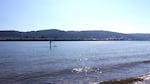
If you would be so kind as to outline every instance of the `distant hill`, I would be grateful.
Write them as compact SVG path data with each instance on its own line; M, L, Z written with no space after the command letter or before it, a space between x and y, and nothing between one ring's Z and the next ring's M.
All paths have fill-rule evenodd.
M80 41L84 40L82 41L89 40L107 40L105 41L114 40L150 40L150 34L127 34L114 32L108 31L95 31L97 30L93 31L61 31L63 30L49 29L51 30L47 30L33 31L27 32L11 31L0 31L0 38L1 42L2 40L6 41L13 40L58 40L62 41L67 40L78 40Z

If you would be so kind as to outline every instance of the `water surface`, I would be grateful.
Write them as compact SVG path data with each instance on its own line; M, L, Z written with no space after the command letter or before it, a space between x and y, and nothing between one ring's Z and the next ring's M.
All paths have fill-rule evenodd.
M15 42L0 42L0 83L5 84L61 84L87 84L106 80L117 79L122 79L122 78L139 76L141 75L149 72L150 70L150 42L148 41L63 41L55 42L57 41L52 42L52 45L50 49L50 43L47 41L43 42L41 41L17 42L13 41Z

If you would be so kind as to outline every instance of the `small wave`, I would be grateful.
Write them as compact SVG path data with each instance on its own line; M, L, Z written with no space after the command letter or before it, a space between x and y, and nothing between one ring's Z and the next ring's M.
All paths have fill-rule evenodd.
M138 64L141 64L145 63L143 64L148 63L146 64L150 63L150 60L146 60L142 61L138 61L126 63L114 65L114 66L123 67L129 67L134 66Z
M89 58L85 58L81 59L80 57L79 61L87 61L88 59Z
M91 67L85 66L87 67L76 67L68 69L61 70L61 71L51 73L54 75L67 74L72 74L72 72L75 73L93 73L91 72L100 73L110 71L116 70L117 69L121 69L128 68L136 66L140 64L150 63L150 60L147 60L143 61L138 61L134 62L124 63L112 65L103 66Z
M141 78L145 80L150 80L150 73L148 73L144 75L138 78Z
M149 84L150 80L150 73L148 73L139 77L136 78L139 78L143 81L137 81L132 84Z
M86 67L81 67L77 68L73 68L72 71L73 72L79 73L84 72L86 73L91 72L97 72L102 73L99 68Z
M141 61L141 63L150 63L150 60L144 60L146 61Z
M5 84L6 81L6 84L16 84L17 83L17 84L20 84L20 83L17 83L16 83L21 81L33 80L33 79L40 78L40 77L51 77L51 73L43 73L44 72L22 73L22 74L12 74L10 75L10 74L9 75L3 76L0 77L0 82L4 82L4 84ZM8 83L11 82L11 83ZM22 83L21 84L22 84Z

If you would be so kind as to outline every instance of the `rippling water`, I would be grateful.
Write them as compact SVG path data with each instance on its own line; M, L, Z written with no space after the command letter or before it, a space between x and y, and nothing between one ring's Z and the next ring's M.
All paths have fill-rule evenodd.
M103 81L105 80L118 79L129 77L139 76L143 74L148 73L150 70L150 41L68 41L52 42L52 46L51 49L48 41L43 42L37 41L33 42L29 41L31 42L0 42L0 83L3 84L88 84Z

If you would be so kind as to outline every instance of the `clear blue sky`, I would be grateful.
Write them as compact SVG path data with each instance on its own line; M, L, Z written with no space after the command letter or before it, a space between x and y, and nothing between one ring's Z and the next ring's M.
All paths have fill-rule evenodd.
M150 0L0 0L0 30L12 30L27 31L36 30L51 29L72 30L106 30L119 32L128 33L150 33Z

